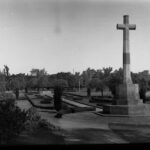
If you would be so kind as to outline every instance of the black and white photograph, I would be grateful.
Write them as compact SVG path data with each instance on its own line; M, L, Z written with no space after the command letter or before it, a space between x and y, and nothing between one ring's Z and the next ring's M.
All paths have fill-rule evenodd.
M96 145L125 144L150 143L150 0L0 0L0 146L14 146L33 145L37 146L56 145L61 146L65 145L69 146L74 145Z

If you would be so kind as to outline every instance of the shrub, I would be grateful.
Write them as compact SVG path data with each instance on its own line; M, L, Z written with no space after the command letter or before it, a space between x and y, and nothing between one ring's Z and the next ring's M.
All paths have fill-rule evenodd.
M5 144L9 143L10 140L18 136L23 131L28 131L29 133L33 133L37 129L41 127L43 128L47 128L49 125L48 123L37 114L36 109L32 108L26 111L23 110L23 111L18 107L15 105L15 101L14 97L8 94L4 93L2 94L0 94L0 144Z
M26 132L27 130L30 134L31 133L35 132L38 128L42 127L43 128L48 128L49 125L47 121L46 123L46 120L42 119L41 118L37 113L36 109L34 108L30 108L27 112L27 122L26 120L25 126Z
M20 133L24 128L24 124L27 118L26 116L26 112L21 110L19 107L15 106L15 102L14 99L5 99L0 101L0 142L1 144L5 144L9 142L9 140L10 140L15 137L19 135Z
M0 101L9 100L15 101L13 100L15 100L15 96L11 93L0 92Z

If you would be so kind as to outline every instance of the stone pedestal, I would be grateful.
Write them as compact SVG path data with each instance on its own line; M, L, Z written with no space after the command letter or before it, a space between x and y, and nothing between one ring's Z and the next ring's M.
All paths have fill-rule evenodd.
M117 115L118 117L118 115L121 116L121 115L124 116L124 115L127 116L150 116L150 105L148 104L138 104L136 105L104 105L103 108L103 114Z
M118 105L134 105L142 103L142 101L139 96L139 88L138 84L123 84L119 85L116 89L116 100L115 104Z
M103 114L120 115L137 116L150 116L150 105L146 104L143 104L142 100L139 97L139 89L137 84L122 84L117 87L117 96L114 105L104 105L103 108Z

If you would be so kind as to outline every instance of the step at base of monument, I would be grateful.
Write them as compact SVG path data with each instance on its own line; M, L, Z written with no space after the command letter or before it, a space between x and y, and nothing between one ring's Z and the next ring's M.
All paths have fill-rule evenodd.
M150 117L150 113L149 115L135 115L137 114L131 115L132 114L128 115L114 114L108 114L101 112L93 112L94 114L104 117Z
M148 104L140 104L136 105L103 105L103 110L102 114L111 115L120 115L118 116L122 115L135 116L150 116L150 105Z
M129 99L131 98L126 99L128 98L124 99L123 98L121 99L122 98L116 100L115 105L138 105L143 104L143 100L141 99Z

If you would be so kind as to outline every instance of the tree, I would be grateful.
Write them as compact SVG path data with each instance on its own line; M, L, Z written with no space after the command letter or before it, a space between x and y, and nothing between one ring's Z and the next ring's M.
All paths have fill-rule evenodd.
M88 87L92 89L99 87L98 86L98 84L100 80L99 78L94 78L90 80L88 84Z
M93 78L89 83L89 88L94 89L94 87L97 91L101 91L102 95L102 98L104 94L103 94L106 87L105 81L103 80L98 79L100 78Z
M37 81L38 88L44 88L48 86L48 77L46 75L42 75L41 77L40 75Z
M111 91L114 96L116 96L116 87L120 84L122 84L123 80L123 69L122 68L118 68L120 69L116 70L110 74L110 76L107 81L107 85Z
M16 99L19 99L19 90L20 90L24 89L26 84L25 79L25 74L16 74L18 75L13 75L11 76L10 85L12 90L14 90L16 97Z
M0 92L5 92L6 88L6 82L4 73L0 71Z
M146 92L148 88L148 87L147 83L145 79L141 79L139 82L139 88L140 86L139 90L140 98L143 99L144 104L146 100Z
M150 83L149 85L150 81L150 77L147 71L142 71L144 72L134 73L130 74L132 75L133 82L138 84L139 86L139 94L141 99L143 99L144 104L146 100L146 92L150 87Z
M77 87L79 86L80 74L80 72L75 72L74 77L74 86Z
M99 79L98 78L94 78L92 79L88 82L87 89L87 95L89 99L90 102L91 99L91 89L93 89L97 87L98 85Z
M9 67L6 65L4 65L4 70L3 68L4 73L6 76L7 78L10 74L9 71Z
M93 69L87 68L87 70L83 71L81 77L82 75L83 83L84 81L84 86L87 87L90 81L95 74L97 72Z
M68 87L72 88L73 89L75 85L75 76L69 72L60 72L56 74L55 75L55 79L62 79L66 81L67 81Z
M11 89L9 88L10 84L10 78L9 67L6 65L4 65L3 73L5 77L6 85L6 90L7 90Z
M37 88L38 84L37 86L38 82L38 79L35 77L31 77L29 81L30 81L29 84L30 89L31 88L35 88L33 89Z
M112 69L112 67L108 67L108 68L99 69L95 71L93 71L93 73L92 77L88 83L88 88L92 88L91 89L95 88L97 91L101 91L102 95L103 98L104 90L107 89L105 88L109 86L109 80L111 75Z
M101 92L103 98L104 94L104 91L106 88L107 87L105 81L103 80L99 80L99 82L97 84L96 90Z
M40 88L43 88L48 86L48 79L47 75L48 75L45 69L33 69L29 72L31 72L31 76L34 77L32 81L34 82L34 86L37 87L37 88L39 92Z
M25 93L28 93L28 89L30 89L34 87L33 84L32 79L35 78L27 74L24 79L25 81Z
M53 82L54 90L54 106L57 112L56 116L54 117L58 117L58 118L62 116L61 110L62 108L62 97L61 99L63 92L64 88L67 86L67 82L65 80L61 79L57 80L55 80L54 84Z
M103 74L104 78L106 78L110 76L113 69L112 67L105 68L104 66L103 70Z

